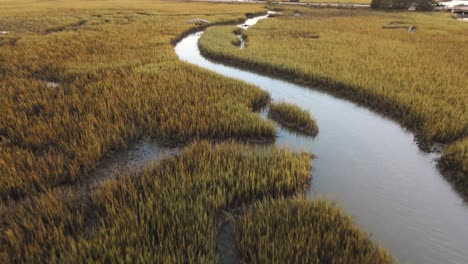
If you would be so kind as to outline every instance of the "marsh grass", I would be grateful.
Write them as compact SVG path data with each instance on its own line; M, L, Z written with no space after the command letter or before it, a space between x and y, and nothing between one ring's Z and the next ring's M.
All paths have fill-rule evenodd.
M241 20L246 12L263 12L262 6L118 0L112 1L43 1L20 0L1 2L0 25L12 33L0 38L0 178L0 263L83 263L87 262L176 263L216 263L215 238L217 219L232 208L267 199L277 199L304 191L310 181L311 155L272 147L254 147L233 142L214 144L196 139L274 139L275 129L273 122L262 120L255 111L268 103L269 95L255 87L219 76L179 61L174 53L171 44L197 28L184 22L197 17L216 23ZM180 154L134 172L123 172L122 177L107 180L93 187L75 185L111 150L127 147L128 142L143 136L150 136L174 145L195 140Z
M338 96L347 98L376 110L399 121L403 125L416 132L417 140L423 149L428 149L430 144L436 142L449 145L443 153L446 170L468 179L466 164L468 157L466 153L468 130L468 83L465 78L467 65L467 59L459 55L468 53L468 36L466 32L468 24L452 20L448 14L440 13L379 12L367 10L339 10L315 9L296 7L284 7L282 15L262 21L247 31L249 46L241 51L222 38L229 28L224 27L214 27L207 30L200 39L200 50L208 57L308 85L319 87ZM416 25L419 31L410 34L405 30L388 30L381 27L400 25ZM459 189L466 189L468 185L466 180L456 180ZM307 35L319 36L319 38L303 38ZM301 12L299 17L293 16L297 12Z
M329 202L319 199L312 201L308 201L301 197L294 198L266 199L245 210L240 216L236 217L237 232L237 239L242 259L247 263L363 263L393 263L394 261L389 254L370 239L367 234L359 230L355 223L338 208Z
M275 128L272 122L262 120L258 114L251 112L268 103L269 95L256 87L220 76L179 61L171 44L187 32L198 28L184 21L198 17L216 23L243 20L247 12L264 12L262 6L117 0L112 1L2 1L0 13L1 30L9 31L8 35L0 35L0 138L0 200L17 199L58 186L75 182L88 174L99 160L112 150L125 148L129 142L146 135L169 144L182 144L198 138L274 140ZM50 82L59 83L55 88Z
M192 143L182 154L165 159L157 166L148 166L141 172L130 177L108 181L94 191L84 200L82 194L69 189L44 193L38 197L25 199L14 206L0 203L2 218L0 246L0 259L1 263L22 262L87 262L91 261L106 262L216 262L215 245L216 219L231 208L251 203L262 199L283 197L305 189L310 179L311 156L305 153L293 153L284 149L256 147L234 143L225 143L213 145L205 141Z
M439 160L438 167L443 171L444 171L450 181L454 183L455 187L460 193L464 194L465 200L468 200L468 138L465 139L450 145L445 149L444 154Z
M268 116L279 123L292 129L312 136L316 136L319 131L318 126L316 121L308 111L302 109L296 105L283 102L278 103L274 103L270 104Z

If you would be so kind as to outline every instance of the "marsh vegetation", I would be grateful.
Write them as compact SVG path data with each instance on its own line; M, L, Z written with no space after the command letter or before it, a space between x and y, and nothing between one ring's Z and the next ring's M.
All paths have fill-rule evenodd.
M329 202L320 199L310 202L301 197L286 199L282 198L274 200L266 199L245 210L236 220L236 224L239 231L237 237L242 259L249 263L261 263L265 262L282 263L391 263L395 262L387 252L373 243L366 234L360 231L354 223L337 208Z
M132 1L102 2L56 1L50 2L15 1L1 6L0 25L11 33L0 38L19 38L13 43L9 41L3 43L0 50L0 104L3 108L0 112L0 199L17 199L38 191L44 191L52 187L75 182L88 174L99 160L112 150L126 147L127 143L144 135L155 138L166 144L180 144L196 138L248 138L273 140L275 129L273 123L263 120L251 110L265 104L269 99L268 94L250 85L216 75L178 61L171 44L185 32L195 27L185 22L188 18L199 17L208 19L214 23L243 20L247 12L264 10L259 6L234 5L228 10L226 6L203 4L150 3L142 2L137 9ZM117 2L122 8L113 8ZM51 82L61 84L54 87Z
M312 136L316 136L319 131L318 126L315 119L311 115L308 111L304 110L299 107L295 105L290 103L281 102L279 103L273 103L269 105L269 111L268 116L274 120L296 131L307 134Z
M433 13L381 12L365 10L333 10L290 7L285 9L283 14L264 21L244 32L248 38L248 48L240 50L229 42L223 41L221 37L229 31L229 27L216 27L208 29L200 38L200 50L206 56L303 84L313 85L338 96L347 98L376 110L396 119L406 127L416 132L418 142L422 148L428 149L431 143L437 142L446 144L441 163L453 181L461 192L467 194L468 156L467 148L468 124L468 104L466 75L467 61L461 54L468 53L468 36L464 34L468 25L452 19L446 13ZM415 25L419 30L415 33L410 33L405 29L388 30L384 27L398 23L404 25ZM294 16L299 12L301 16Z
M231 208L256 201L260 199L286 196L306 187L310 179L311 158L309 154L292 152L275 148L256 148L235 143L224 143L214 146L206 141L193 143L181 154L165 159L158 165L146 167L142 172L132 176L108 181L94 190L88 199L83 199L83 193L75 192L71 189L50 192L23 200L12 207L1 203L0 210L2 216L0 257L1 263L20 262L69 262L110 261L114 262L136 260L143 262L154 261L187 262L216 262L214 239L217 217Z
M256 147L238 142L247 140L274 141L276 131L273 122L263 119L254 111L267 104L270 98L267 93L254 86L220 76L179 61L173 51L172 44L186 33L200 27L184 21L200 18L215 23L239 22L250 12L264 12L263 6L157 2L119 0L102 2L90 1L2 1L0 24L8 33L0 36L0 171L0 263L123 262L216 262L215 239L217 226L221 215L233 208L264 200L272 201L302 192L310 182L311 154L293 152L273 146ZM113 150L125 148L130 142L147 135L166 145L189 144L183 152L124 175L104 181L92 188L81 185L100 160ZM367 247L368 240L357 240L350 242L360 248ZM297 237L296 245L304 245L303 237ZM348 217L338 214L345 221L349 221ZM217 144L202 139L217 140ZM340 233L334 236L337 244Z

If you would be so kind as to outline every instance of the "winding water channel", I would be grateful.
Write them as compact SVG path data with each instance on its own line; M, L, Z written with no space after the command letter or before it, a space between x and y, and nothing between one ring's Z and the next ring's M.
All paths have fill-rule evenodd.
M317 138L301 137L278 127L277 144L297 150L304 150L317 155L312 171L313 178L308 196L312 199L318 195L336 201L346 212L352 216L362 229L367 230L376 241L388 249L400 262L421 263L468 263L468 207L437 170L435 162L436 155L422 152L415 143L413 134L403 128L397 123L379 114L350 102L313 89L218 63L208 60L201 55L198 46L198 41L203 32L197 32L186 37L176 45L175 51L181 60L218 73L254 84L270 93L274 101L292 102L313 113L318 122L320 133ZM247 20L245 24L253 26L259 19Z

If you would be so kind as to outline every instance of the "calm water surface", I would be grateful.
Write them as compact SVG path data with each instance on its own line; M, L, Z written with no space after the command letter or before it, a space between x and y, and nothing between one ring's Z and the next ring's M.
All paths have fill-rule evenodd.
M397 123L358 105L309 88L210 61L201 56L197 44L202 32L198 32L185 38L175 46L175 51L180 59L209 70L254 84L269 92L274 100L294 103L311 112L317 119L320 133L315 139L295 135L278 127L277 144L299 150L304 150L317 154L312 171L313 177L309 197L323 196L335 201L349 214L353 217L360 227L369 232L375 240L388 249L400 262L421 263L468 263L468 208L438 171L434 159L438 156L420 151L415 143L413 134L404 129Z

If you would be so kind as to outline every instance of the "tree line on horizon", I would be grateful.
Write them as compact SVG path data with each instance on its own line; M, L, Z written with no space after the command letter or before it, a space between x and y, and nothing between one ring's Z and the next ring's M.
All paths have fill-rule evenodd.
M413 6L415 6L416 10L421 11L429 11L433 10L435 2L432 0L372 0L371 3L371 8L373 9L396 10L406 10Z

